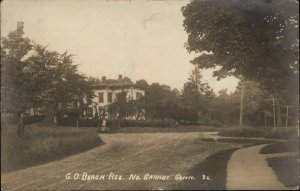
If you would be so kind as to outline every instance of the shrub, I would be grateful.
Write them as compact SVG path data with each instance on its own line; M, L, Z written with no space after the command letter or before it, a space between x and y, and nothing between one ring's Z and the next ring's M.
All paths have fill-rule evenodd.
M101 144L102 142L95 129L64 128L44 127L38 124L26 126L25 132L25 136L19 139L16 134L16 126L9 126L1 127L1 171L9 171L18 169L62 158L69 155L85 151Z

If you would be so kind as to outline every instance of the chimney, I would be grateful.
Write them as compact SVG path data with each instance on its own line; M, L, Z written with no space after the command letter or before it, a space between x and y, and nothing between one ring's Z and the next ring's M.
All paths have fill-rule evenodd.
M118 78L119 81L123 80L122 79L122 75L119 75Z
M102 76L102 83L105 83L106 81L106 76Z

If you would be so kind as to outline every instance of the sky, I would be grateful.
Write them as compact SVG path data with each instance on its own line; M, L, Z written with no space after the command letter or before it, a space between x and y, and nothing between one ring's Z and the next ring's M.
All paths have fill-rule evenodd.
M4 0L1 4L1 36L6 36L10 31L15 30L17 21L24 21L24 27L25 35L35 42L47 45L49 49L58 51L62 53L66 50L70 53L74 55L74 63L79 65L79 71L86 75L100 78L104 76L112 79L117 78L119 74L129 77L134 81L141 79L145 79L149 84L157 82L181 90L189 75L194 66L190 62L197 54L189 54L183 45L187 40L187 34L182 26L184 17L182 16L181 7L189 3L187 0L172 0L168 1L152 0L43 0ZM212 70L203 70L203 81L209 83L216 93L222 89L226 88L230 91L234 91L237 84L237 79L230 77L218 81L212 77Z

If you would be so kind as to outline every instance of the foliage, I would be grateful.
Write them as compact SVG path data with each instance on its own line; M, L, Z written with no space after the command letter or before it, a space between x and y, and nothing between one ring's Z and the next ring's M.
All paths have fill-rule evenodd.
M56 160L74 154L79 153L100 145L102 142L98 136L95 129L89 129L67 128L69 129L50 127L46 127L36 124L38 125L32 125L27 127L27 132L24 137L17 139L15 132L15 126L1 126L1 171L9 171L27 167L38 164L44 163L52 160Z
M179 102L180 98L176 92L172 91L170 87L165 85L161 85L158 83L152 83L146 90L146 94L142 100L145 107L146 111L147 118L154 119L160 119L162 120L166 118L172 118L171 116L172 108Z
M210 104L212 100L216 96L213 91L208 84L203 82L202 75L200 70L198 66L195 66L195 67L190 74L190 76L188 80L184 85L184 87L182 91L182 95L183 103L184 105L193 109L200 113L204 116L203 120L207 121L209 117Z
M27 64L26 56L32 47L31 43L29 38L25 37L23 32L24 24L18 21L16 30L9 33L7 37L1 37L1 112L12 113L19 116L21 112L22 112L27 108L29 104L29 100L31 100L30 87L28 83L30 80L26 73L24 69Z
M202 83L201 81L202 79L202 75L198 67L195 67L192 71L188 80L184 85L182 92L183 101L186 106L192 107L198 110L199 109L200 109L202 105L201 102L201 95L203 94L205 86L207 85L206 83Z
M252 80L256 80L272 93L279 94L287 99L297 99L298 92L299 66L299 38L298 34L299 16L299 11L298 2L281 0L275 1L240 1L232 0L220 2L216 0L202 1L193 0L186 6L182 8L182 12L185 19L183 24L188 36L186 47L189 52L202 53L190 62L204 68L219 68L213 74L219 78L232 75L241 79Z
M136 86L140 87L144 89L147 89L149 86L148 82L145 80L139 80L137 81L136 82Z
M108 106L108 111L115 116L118 116L118 118L123 119L130 116L134 116L137 118L139 117L143 109L143 108L142 104L140 100L134 100L130 98L127 98L127 92L123 91L116 95L116 100Z
M57 112L59 102L61 105L62 109L67 109L69 105L67 104L71 104L71 107L75 107L79 103L82 107L84 104L82 100L84 96L92 97L92 92L88 82L85 80L85 76L79 74L77 70L77 66L73 64L72 55L68 55L67 52L60 54L55 51L49 51L46 46L35 44L34 47L34 54L28 59L29 63L28 70L28 75L32 76L31 83L31 87L35 87L35 91L33 94L34 101L38 103L38 105L47 105L47 117L48 121L51 121L55 112Z
M9 33L8 37L2 37L1 60L1 73L3 77L1 89L3 97L1 100L2 108L2 112L17 114L19 114L30 108L46 108L46 120L51 123L54 115L59 109L65 110L69 108L75 108L81 112L86 108L89 103L83 103L83 98L86 97L89 101L93 95L90 87L91 83L87 82L85 76L81 74L77 71L77 65L73 65L72 55L67 54L67 51L61 54L56 51L51 51L45 46L31 42L29 38L23 36L23 23L18 23L16 30ZM60 103L60 109L58 107Z

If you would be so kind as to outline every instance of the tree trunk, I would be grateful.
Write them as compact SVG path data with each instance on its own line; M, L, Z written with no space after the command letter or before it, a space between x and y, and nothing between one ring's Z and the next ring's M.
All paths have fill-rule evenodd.
M46 117L45 119L46 123L51 124L53 124L53 121L55 113L56 105L58 104L54 103L53 104L49 104L47 107L46 112Z
M24 132L25 126L23 120L23 116L20 112L20 114L17 114L18 118L18 120L17 133L18 137L23 137L24 136Z

